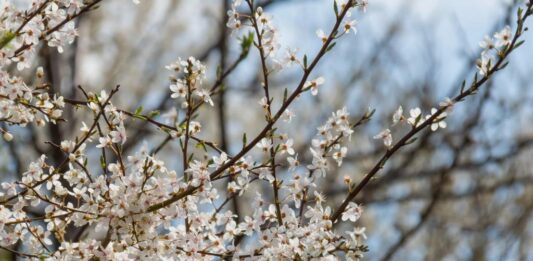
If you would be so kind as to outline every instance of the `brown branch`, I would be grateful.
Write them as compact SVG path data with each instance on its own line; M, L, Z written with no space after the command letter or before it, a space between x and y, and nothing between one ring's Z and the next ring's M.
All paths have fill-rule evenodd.
M441 108L418 126L414 128L395 144L392 148L388 149L378 162L374 166L365 176L361 181L347 196L332 216L331 219L334 223L339 217L347 206L370 181L376 173L380 171L391 156L401 148L409 143L414 136L421 131L432 124L440 115L446 111L447 107L442 105ZM455 103L460 102L465 98L476 93L479 87L480 87L497 71L502 69L507 65L503 63L510 53L514 50L518 40L522 34L524 21L531 15L533 2L530 2L523 16L518 18L517 25L514 36L511 42L501 53L497 62L487 73L482 79L477 80L477 73L470 87L466 90L461 90L459 94L451 100Z

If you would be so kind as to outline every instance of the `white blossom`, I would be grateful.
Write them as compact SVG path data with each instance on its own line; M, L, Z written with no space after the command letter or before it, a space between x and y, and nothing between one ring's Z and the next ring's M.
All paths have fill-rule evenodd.
M318 87L323 84L324 84L325 80L323 77L319 77L314 80L310 81L309 81L305 83L304 88L309 89L310 89L313 96L316 96L318 93Z
M391 132L389 129L385 129L378 134L373 137L375 139L382 139L384 144L387 148L390 148L392 145L393 141Z

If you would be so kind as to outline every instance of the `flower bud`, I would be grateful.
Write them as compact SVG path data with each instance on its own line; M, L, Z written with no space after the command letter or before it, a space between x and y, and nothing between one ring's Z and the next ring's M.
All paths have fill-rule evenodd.
M36 77L40 79L42 79L44 76L44 72L43 67L38 67L36 73Z
M8 132L4 132L3 135L4 140L8 142L11 142L9 141L13 140L13 136L12 134Z
M344 180L343 180L345 184L350 185L352 181L350 177L348 176L344 176Z
M44 119L38 119L37 118L36 123L38 127L42 127L45 126L45 122L46 123Z

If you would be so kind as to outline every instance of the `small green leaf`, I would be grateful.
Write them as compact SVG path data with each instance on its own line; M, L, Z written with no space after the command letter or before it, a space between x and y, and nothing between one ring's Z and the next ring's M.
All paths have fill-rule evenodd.
M103 156L104 155L100 156L100 162L102 169L106 169L106 162Z
M17 35L13 32L9 31L5 32L3 32L0 37L0 49L1 49L10 43L16 36Z
M221 78L223 73L222 71L222 67L219 65L216 70L217 79L220 79Z
M373 109L372 110L366 113L365 117L367 118L371 118L375 112L377 110Z
M253 32L249 32L248 36L244 36L241 42L241 47L242 55L246 56L249 52L250 48L252 45L254 41L254 34Z
M245 132L243 135L242 141L243 145L243 147L246 146L247 142L247 137Z
M523 40L519 41L519 42L515 44L514 49L515 49L522 45L522 44L526 41Z
M498 70L504 69L509 63L508 61L506 62L499 67Z
M415 138L413 138L409 140L404 144L407 145L414 143L417 139L416 136Z
M142 105L136 109L134 113L136 115L141 115L141 113L142 113L144 109Z
M329 52L336 44L336 42L334 42L329 46L328 47L326 50L326 52Z
M199 149L203 149L206 153L207 151L207 149L204 143L205 142L200 142L195 145L195 147Z
M148 118L152 118L156 117L160 115L160 111L159 110L155 110L150 112L149 112L147 116Z

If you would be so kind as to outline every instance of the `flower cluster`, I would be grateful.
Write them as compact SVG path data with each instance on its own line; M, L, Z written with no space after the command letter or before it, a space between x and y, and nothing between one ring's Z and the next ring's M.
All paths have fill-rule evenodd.
M494 62L494 54L500 55L504 50L512 41L512 32L510 26L506 26L505 28L500 31L495 33L493 37L486 35L483 40L478 45L483 49L481 53L481 58L477 60L476 64L480 75L484 76L488 74L491 70Z
M49 86L45 83L43 69L38 67L34 83L30 86L23 81L20 77L8 74L7 69L11 64L16 64L16 68L20 71L30 68L34 59L38 43L43 40L51 47L55 47L61 54L65 45L72 43L77 34L72 19L77 16L85 6L80 0L60 0L56 1L38 0L33 0L28 10L20 10L9 1L2 3L2 12L0 16L0 63L0 120L7 123L22 126L35 122L39 127L50 121L54 123L60 119L64 105L63 97L56 94L49 94L48 90ZM5 140L11 140L13 136L6 131L0 128Z
M349 120L349 114L345 106L344 108L333 113L326 123L318 128L318 138L312 139L312 148L310 148L313 157L312 164L307 167L311 170L317 171L320 175L324 176L328 167L327 157L330 156L337 162L338 166L340 166L344 157L346 157L347 151L347 147L341 146L340 142L343 137L347 137L350 138L353 132Z
M116 107L111 101L118 89L93 93L83 91L85 100L64 99L60 94L53 94L44 79L44 69L38 68L31 86L20 78L7 73L8 65L23 70L31 67L39 42L44 41L61 53L66 45L72 42L77 34L72 20L100 1L62 0L33 0L30 9L21 12L7 1L0 16L0 123L24 126L33 122L39 126L60 120L65 106L75 106L92 117L90 122L85 119L76 136L51 145L64 157L54 163L45 154L25 167L19 180L0 183L0 248L33 259L68 260L115 260L148 259L177 260L250 259L264 260L315 259L334 260L341 256L349 260L361 260L366 249L365 227L356 226L363 213L363 207L353 201L358 192L350 177L345 178L348 188L347 197L335 211L329 206L317 185L331 168L341 167L347 156L348 146L355 128L369 119L373 112L369 112L358 122L352 123L346 107L332 113L313 138L308 153L293 138L277 129L281 119L288 123L296 115L288 107L308 90L314 97L325 82L324 77L310 78L313 68L343 35L357 32L357 20L349 18L354 7L366 12L368 0L333 0L336 23L329 34L319 29L317 33L323 44L315 58L298 59L295 49L288 48L284 59L275 58L279 45L271 16L251 0L245 0L249 13L241 12L243 0L232 1L227 26L236 32L244 27L254 32L243 39L243 50L255 46L259 52L264 95L259 102L266 120L265 127L249 142L244 134L242 149L233 155L217 147L216 143L201 139L202 124L194 120L199 108L205 104L214 105L211 96L216 95L223 79L231 71L219 73L215 84L211 89L204 89L207 68L197 58L179 59L165 68L172 71L170 97L180 100L185 116L180 122L176 107L161 117L168 120L168 124L160 122L157 113L144 115L141 109L131 112ZM426 127L434 131L447 127L445 119L455 103L465 97L459 97L445 100L425 115L420 108L412 108L406 116L401 105L392 116L392 126L403 126L410 129L404 141ZM291 91L286 89L282 100L269 90L269 76L274 70L290 64L300 64L303 74L300 83ZM167 139L153 150L146 145L131 154L124 149L136 134L129 128L134 120L155 126ZM500 55L512 42L509 27L491 37L486 37L480 46L484 48L479 67L481 75L490 75L493 49ZM171 170L156 153L173 138L179 138L182 159L179 171ZM228 202L249 198L252 190L250 207L242 212L225 207ZM387 149L393 148L392 130L387 128L373 138L382 140ZM369 181L395 149L392 149L358 185ZM341 222L349 223L353 230L347 231L334 227ZM13 140L13 134L1 128L0 132L6 141ZM71 234L73 228L81 231L74 240ZM43 213L37 216L30 209L40 209ZM239 59L233 68L247 55L247 51Z
M365 228L356 226L364 212L362 206L354 202L352 180L346 177L349 195L335 211L326 203L324 194L317 190L317 184L332 168L341 167L346 158L354 128L370 118L371 112L354 124L346 107L334 112L318 130L308 150L301 149L294 138L277 130L282 119L289 123L296 114L288 107L308 90L314 97L325 82L324 77L310 78L316 65L343 35L357 32L357 20L349 18L354 8L366 11L368 0L333 0L335 24L330 34L317 30L322 45L314 59L306 56L300 61L294 49L288 48L284 58L275 57L280 47L271 16L251 0L236 0L232 2L227 26L235 31L248 28L252 33L243 39L243 50L255 45L260 55L262 80L258 87L265 92L260 102L266 120L265 127L249 142L244 134L242 149L234 154L218 148L216 143L201 139L202 124L194 120L200 107L205 104L214 105L211 96L216 95L227 72L218 73L214 88L204 89L207 67L195 58L179 59L165 68L173 72L170 85L171 97L180 101L186 117L179 121L177 108L173 108L162 117L170 121L168 125L159 121L157 114L143 114L141 109L134 112L118 108L111 102L118 89L93 93L83 91L85 100L64 99L59 93L54 95L45 80L43 68L37 68L32 85L8 73L7 66L16 67L21 71L32 67L36 50L41 41L60 52L75 39L77 33L72 20L100 1L62 0L33 0L29 10L19 11L7 1L0 16L0 123L24 126L32 122L39 126L60 120L65 106L75 106L90 116L90 122L85 117L76 136L50 145L63 156L55 163L44 154L25 168L19 180L0 183L0 247L31 259L72 260L107 260L156 259L171 260L256 259L260 260L311 259L333 260L341 256L349 260L360 260L366 250ZM401 105L392 116L392 126L408 126L413 134L427 126L433 131L447 127L444 119L459 98L445 100L425 116L419 108L411 109L406 117ZM124 149L136 134L129 128L134 120L155 126L167 139L154 150L146 145L131 154ZM277 68L297 63L302 68L302 78L293 90L286 89L283 99L269 90L269 77ZM492 38L486 37L480 70L485 75L489 74L491 61L490 52L507 48L511 40L510 28L506 28ZM157 150L178 136L182 159L179 171L173 170L158 157ZM251 192L250 209L241 212L225 207L228 202L249 198ZM393 147L392 131L387 128L373 138L382 139L387 148ZM341 222L349 223L353 230L345 231L334 227ZM11 141L14 135L0 128L4 140ZM81 231L74 240L68 236L73 228ZM42 215L35 215L29 209L42 209ZM242 12L243 2L248 5L248 13ZM17 243L23 252L16 251ZM241 55L239 62L247 55Z
M437 113L439 109L433 108L431 110L431 114L428 114L424 117L420 108L417 107L409 110L409 117L405 117L403 114L403 107L401 106L396 110L392 117L392 127L400 123L405 123L409 125L414 129L419 127L427 121L431 122L430 128L433 132L440 128L444 129L448 126L444 120L447 116L447 111L451 111L454 103L450 98L445 98L447 99L439 104L444 111L439 113L434 118L433 115ZM392 135L391 130L387 128L379 133L372 138L377 139L381 139L386 147L391 148L393 144L393 139Z
M246 0L244 1L247 5L251 15L239 13L238 9L243 5L243 0L236 0L232 2L231 9L227 12L228 18L227 27L231 29L234 32L238 32L244 28L250 28L250 33L255 35L257 40L254 43L260 51L262 59L271 58L271 61L274 65L273 69L282 69L285 64L279 60L281 59L276 58L277 52L280 48L280 45L278 41L278 32L273 23L271 15L265 12L261 6L257 7L254 6L254 1L250 0ZM293 58L293 62L297 60L294 56Z
M167 69L183 75L183 78L171 77L172 84L170 86L170 90L172 91L171 98L184 98L182 104L182 108L186 108L190 106L190 97L193 95L203 101L213 106L213 102L211 98L211 92L201 87L202 82L205 80L205 75L206 67L193 57L189 57L187 60L177 59L179 60L165 67L168 68Z
M47 87L42 80L42 67L37 70L36 80L33 86L28 86L20 77L14 76L10 76L6 71L0 71L0 120L7 123L16 125L25 126L29 123L35 122L39 126L45 125L45 123L50 121L54 123L61 118L63 109L65 105L63 97L55 95L52 98L47 91Z

